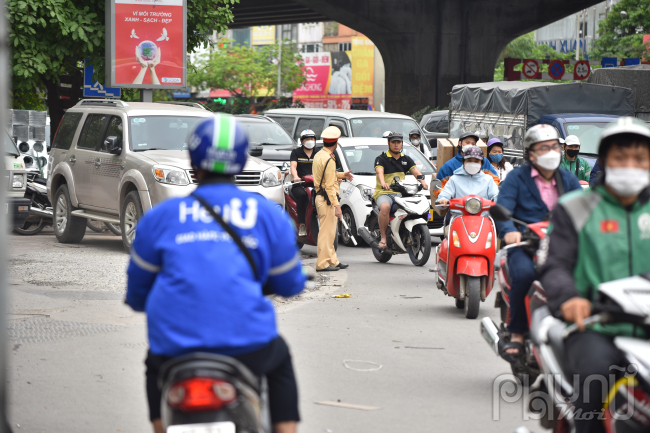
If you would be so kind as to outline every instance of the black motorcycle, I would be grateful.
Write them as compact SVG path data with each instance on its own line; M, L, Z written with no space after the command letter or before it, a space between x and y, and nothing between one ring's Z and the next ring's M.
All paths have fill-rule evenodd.
M22 227L15 227L14 231L19 234L24 235L34 235L42 231L45 227L53 224L53 217L52 206L47 196L46 179L39 176L38 173L27 173L27 183L26 187L25 198L30 199L30 215L26 220Z

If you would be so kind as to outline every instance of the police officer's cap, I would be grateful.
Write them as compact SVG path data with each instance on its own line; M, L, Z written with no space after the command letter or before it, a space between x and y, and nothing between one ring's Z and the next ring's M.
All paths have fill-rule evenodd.
M333 146L337 142L341 135L341 132L339 128L335 126L330 126L325 128L321 134L321 137L325 146Z

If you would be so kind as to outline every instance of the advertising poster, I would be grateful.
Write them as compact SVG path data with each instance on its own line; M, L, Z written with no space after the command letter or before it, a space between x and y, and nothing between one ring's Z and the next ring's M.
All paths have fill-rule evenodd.
M260 45L270 45L276 43L276 33L275 26L255 26L251 28L251 45L257 46Z
M107 57L110 70L110 80L113 87L186 89L186 0L107 0L111 7L107 9Z
M374 70L374 51L375 47L372 41L365 37L352 37L352 63L352 90L351 92L353 97L369 97L371 100L373 96Z
M343 66L347 65L347 70L351 69L347 53L339 53L319 52L317 53L302 53L306 82L292 93L294 98L302 101L306 108L317 108L350 109L350 93L334 93L339 91L346 92L349 81Z

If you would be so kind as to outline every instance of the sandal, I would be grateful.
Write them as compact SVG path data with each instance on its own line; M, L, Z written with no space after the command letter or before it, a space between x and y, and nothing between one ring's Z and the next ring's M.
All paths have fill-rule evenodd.
M377 245L378 250L379 249L383 249L387 248L386 242L379 241Z
M523 357L524 351L524 347L523 343L517 342L509 341L503 345L499 345L499 354L503 359L512 364L518 363ZM516 349L519 351L516 353L509 353L506 351L510 349Z

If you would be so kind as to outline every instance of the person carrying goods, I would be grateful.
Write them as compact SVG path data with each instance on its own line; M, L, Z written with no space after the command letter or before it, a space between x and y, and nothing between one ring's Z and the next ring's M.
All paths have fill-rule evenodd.
M566 137L563 147L564 153L560 166L561 167L575 174L578 180L590 182L591 168L588 161L578 156L580 148L580 142L578 137L574 135L570 135Z
M147 315L149 350L146 360L146 386L151 420L156 433L164 433L160 412L162 391L158 387L158 374L163 364L172 358L195 352L206 352L233 357L259 376L267 378L272 423L276 432L295 433L299 419L297 385L287 344L278 333L273 305L263 294L270 293L290 297L302 291L306 282L293 228L288 218L276 205L257 194L241 190L234 183L233 177L242 172L248 156L248 141L244 131L233 116L220 114L199 121L190 133L187 141L191 160L198 182L198 188L187 197L167 199L144 214L139 221L129 263L126 303L136 311L144 311Z
M312 175L312 169L314 157L318 153L320 149L314 149L316 142L314 131L308 129L301 132L300 139L301 146L292 151L290 157L290 170L294 182L300 182L303 177L308 175ZM292 192L296 201L299 224L299 236L307 236L305 220L305 216L308 203L308 196L303 186L298 184L292 187Z
M581 416L575 418L576 432L605 433L601 416L604 402L612 400L613 393L603 389L603 379L611 390L617 378L616 371L625 371L629 364L614 343L614 337L620 336L648 338L644 331L632 323L598 324L586 329L584 320L592 314L592 303L597 302L599 285L606 282L636 276L650 271L650 192L649 184L650 168L650 129L639 120L624 116L604 129L601 135L598 153L605 176L597 178L594 188L572 192L562 197L551 217L548 235L541 243L537 256L541 258L540 281L545 289L551 313L562 315L564 320L577 324L580 331L569 335L564 342L567 375L579 376L579 386L573 385L579 394L571 396Z
M341 132L336 126L329 126L320 134L323 141L323 150L317 153L314 159L313 168L314 185L317 195L315 201L319 223L319 229L317 245L317 259L316 272L335 271L346 268L350 265L339 263L334 246L334 241L337 234L337 222L342 216L341 207L339 201L339 179L346 179L350 181L354 178L350 171L343 173L336 173L336 158L335 153Z
M559 197L565 193L581 188L577 178L569 172L559 167L561 159L559 137L556 129L552 125L539 124L529 128L524 137L524 157L527 163L512 170L501 185L497 202L511 212L514 218L530 224L548 219L549 214L555 207ZM525 305L525 297L536 278L536 274L532 259L528 256L523 248L513 248L508 251L508 266L510 270L511 282L509 331L511 335L510 342L505 345L503 357L511 363L524 354L523 345L524 335L528 330L528 326ZM520 244L523 227L518 229L512 221L496 221L498 234L508 244Z
M503 151L504 145L502 141L498 138L492 138L487 143L487 150L489 161L497 172L497 173L501 182L504 180L509 172L514 168L511 163L505 160Z

